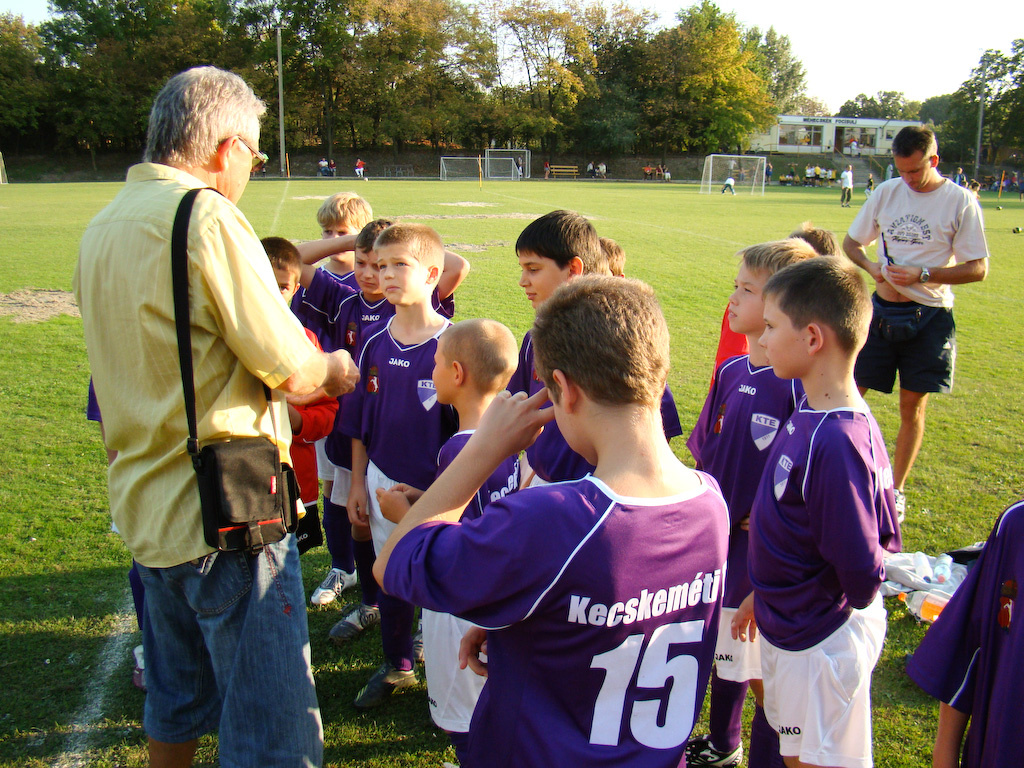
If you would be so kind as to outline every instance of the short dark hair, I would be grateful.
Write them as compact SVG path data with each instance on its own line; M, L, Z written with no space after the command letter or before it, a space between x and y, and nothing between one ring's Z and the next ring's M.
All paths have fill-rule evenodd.
M552 371L559 369L593 400L612 405L636 404L656 408L663 395L669 367L669 335L667 325L651 287L639 281L602 275L577 277L561 285L538 310L532 330L535 370L549 389L553 399L559 399L562 393L552 377Z
M796 263L777 272L767 281L762 292L765 299L773 299L782 313L788 317L795 327L804 327L813 323L825 325L835 333L841 347L852 356L864 345L872 313L869 292L858 268L847 259L841 257L821 256Z
M457 361L462 364L470 380L480 394L485 395L495 394L505 389L518 365L518 348L512 332L500 322L484 318L474 318L461 321L450 326L442 333L439 340L443 356L449 364Z
M892 150L894 155L905 158L912 156L916 152L921 151L926 158L938 154L938 147L934 132L926 126L906 126L898 132L892 143Z
M607 274L607 260L602 249L595 229L587 219L578 213L565 210L556 210L544 215L530 223L521 233L514 248L519 253L528 252L554 261L561 269L567 267L573 258L579 258L583 265L583 274Z
M260 240L274 269L288 270L299 273L302 267L302 262L300 254L296 246L290 241L281 237L267 237Z
M378 218L366 224L357 235L354 247L365 253L372 250L376 239L383 230L395 223L392 219Z
M800 227L792 232L788 237L802 239L809 243L819 255L838 256L843 255L838 239L832 231L814 227L810 221L804 221Z

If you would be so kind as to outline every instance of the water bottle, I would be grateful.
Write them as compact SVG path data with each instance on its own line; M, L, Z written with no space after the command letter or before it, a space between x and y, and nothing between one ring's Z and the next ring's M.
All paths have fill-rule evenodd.
M949 598L941 593L919 590L908 593L901 593L898 598L905 603L909 612L919 620L933 623L947 603Z
M934 575L928 556L919 551L913 554L912 559L915 574L926 583L932 583Z
M952 571L951 571L953 562L951 557L947 554L941 554L936 559L933 568L934 581L939 584L944 584L950 579Z

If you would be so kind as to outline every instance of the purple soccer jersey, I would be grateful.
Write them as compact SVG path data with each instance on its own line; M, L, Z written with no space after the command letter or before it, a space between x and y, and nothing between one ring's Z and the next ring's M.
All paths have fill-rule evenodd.
M488 506L481 518L461 524L424 524L408 534L393 551L384 580L385 590L429 609L453 613L488 629L489 676L472 718L467 768L490 766L627 766L638 768L678 766L704 696L717 635L728 533L728 511L713 479L701 473L701 485L695 492L666 499L621 498L594 478L522 490Z
M513 456L506 459L489 477L464 510L461 520L465 521L479 518L487 504L498 501L518 489L519 475L520 471L518 456ZM475 430L459 431L444 443L438 454L437 465L437 474L438 478L451 463L469 440Z
M1024 686L1024 667L1019 660L1024 647L1024 620L1013 615L1020 586L1024 583L1024 502L1018 502L1007 509L996 524L976 564L927 633L906 666L908 675L930 695L971 716L961 762L962 768L1017 765L1024 751L1024 730L1020 726L1020 694Z
M436 287L431 298L434 311L449 319L453 319L455 312L455 302L454 293L442 300L439 296Z
M892 475L885 444L871 413L850 409L819 411L810 408L805 397L776 437L752 507L748 556L749 572L755 595L755 613L759 629L774 646L787 650L803 650L820 642L844 624L853 608L863 608L871 602L884 578L883 550L898 552L902 543L895 511Z
M594 471L595 467L568 446L555 421L551 421L532 445L527 449L526 454L531 468L540 478L548 482L557 482L579 479ZM535 373L532 343L532 333L528 331L525 336L519 353L519 364L506 389L514 393L520 391L533 395L544 386ZM682 429L674 399L667 385L661 403L661 412L666 439L682 435Z
M310 289L300 288L293 297L290 306L291 310L298 318L301 324L316 335L324 351L331 352L344 347L335 346L336 329L331 327L331 317L335 315L341 299L348 294L360 292L353 271L342 276L319 267L315 273ZM314 300L309 292L318 281L327 283L333 286L333 290L321 287ZM337 287L345 287L351 291L337 291Z
M455 432L457 419L451 407L438 403L436 389L431 379L438 336L444 329L426 342L410 346L399 344L390 334L390 319L385 327L367 339L359 358L360 381L355 391L346 397L342 410L342 432L349 437L361 440L366 447L368 458L389 478L423 490L429 486L436 474L436 458L442 445Z
M695 428L686 442L700 469L709 472L719 482L728 505L731 522L728 575L724 599L725 607L736 608L752 592L747 567L748 532L740 527L740 522L749 515L761 475L770 453L769 449L783 423L790 417L804 392L798 379L784 380L777 377L770 366L754 367L750 363L748 354L727 359L720 366Z

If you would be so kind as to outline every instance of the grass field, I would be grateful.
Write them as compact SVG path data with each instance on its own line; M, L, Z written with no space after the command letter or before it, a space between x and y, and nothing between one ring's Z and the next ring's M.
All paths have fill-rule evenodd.
M125 577L131 558L109 527L103 453L96 426L84 420L88 368L79 319L65 315L25 323L24 289L69 291L80 236L88 221L122 186L111 184L13 185L0 188L0 299L0 350L0 430L6 444L0 463L0 766L145 765L145 738L140 726L143 695L130 685L129 651L137 639ZM518 274L513 245L527 221L554 208L573 208L591 217L600 234L617 239L627 252L626 272L655 286L673 335L671 385L685 430L694 423L707 388L719 325L735 271L734 253L746 244L783 237L804 219L843 234L864 197L858 190L854 210L840 209L837 190L771 189L765 197L705 195L682 185L566 182L491 183L371 181L357 186L378 214L426 222L472 263L472 272L458 293L458 317L488 316L504 321L521 338L533 314L516 283ZM933 553L985 538L998 512L1022 496L1024 477L1019 460L1024 403L1019 384L1021 327L1024 322L1024 236L1010 233L1024 222L1024 207L1010 199L997 211L994 197L983 200L992 262L988 282L958 289L959 355L955 393L932 399L924 447L907 487L909 505L904 546ZM325 640L339 607L312 608L309 617L313 662L326 732L325 763L340 766L436 766L453 757L444 735L431 726L422 687L401 694L383 710L358 715L350 702L377 663L379 640L375 633L340 651ZM881 766L929 766L936 707L903 674L904 659L925 631L891 600L889 634L874 680L876 763ZM317 238L315 213L323 197L348 186L322 181L254 181L240 203L259 235ZM890 446L896 430L896 398L875 395L868 397ZM307 593L319 582L329 562L322 548L303 558ZM197 764L216 764L215 739L203 740ZM675 452L689 461L682 439L675 440Z

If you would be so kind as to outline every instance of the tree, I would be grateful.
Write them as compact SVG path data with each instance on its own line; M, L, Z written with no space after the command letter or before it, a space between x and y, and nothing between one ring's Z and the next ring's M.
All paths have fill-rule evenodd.
M767 127L774 116L765 81L750 68L753 54L742 49L740 33L734 15L724 13L709 0L704 0L701 5L680 11L678 26L658 33L650 43L641 86L645 91L643 106L647 137L665 150L717 151L740 146L752 131Z
M950 114L953 95L952 93L928 98L922 104L920 111L920 120L925 123L931 123L936 126L943 124L948 118Z
M39 128L46 99L47 86L41 74L43 49L42 41L35 27L26 24L23 17L4 12L0 17L0 91L3 95L3 107L0 111L0 143L9 148L17 148L21 141L27 141Z
M832 114L827 105L821 100L811 96L802 95L794 99L791 114L805 116L829 116Z
M750 68L766 81L769 93L779 113L792 114L804 92L806 74L802 63L793 55L791 40L787 35L781 35L771 26L762 37L759 27L754 26L744 33L744 49L754 53Z
M838 113L839 116L900 120L918 120L922 103L915 101L907 101L905 96L902 92L892 91L879 91L876 96L868 96L862 93L853 100L849 100L843 104Z

